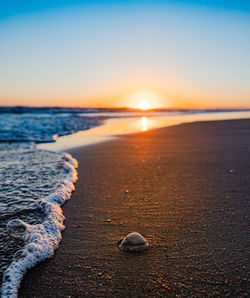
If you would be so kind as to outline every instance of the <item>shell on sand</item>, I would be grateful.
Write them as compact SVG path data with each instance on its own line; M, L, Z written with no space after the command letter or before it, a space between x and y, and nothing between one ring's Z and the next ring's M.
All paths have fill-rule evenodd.
M140 234L136 232L134 232L129 234L120 242L119 247L119 249L129 252L140 252L146 249L149 245L146 239Z

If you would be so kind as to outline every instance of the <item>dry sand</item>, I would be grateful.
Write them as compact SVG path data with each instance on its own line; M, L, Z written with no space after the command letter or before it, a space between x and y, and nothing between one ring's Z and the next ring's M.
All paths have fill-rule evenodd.
M119 297L194 296L198 297L211 296L246 296L249 291L248 285L249 281L247 262L248 223L250 187L250 120L233 120L188 124L124 136L117 140L73 150L69 153L79 160L79 179L71 200L63 207L66 228L63 234L63 239L53 258L42 263L30 270L24 279L19 293L21 297ZM150 243L148 250L138 254L125 253L117 249L117 243L123 235L133 231L141 233Z

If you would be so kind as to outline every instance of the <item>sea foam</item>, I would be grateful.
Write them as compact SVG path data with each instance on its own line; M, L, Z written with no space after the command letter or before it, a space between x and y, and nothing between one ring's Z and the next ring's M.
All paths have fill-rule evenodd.
M2 297L7 298L7 297L12 298L17 297L18 289L25 272L30 268L36 265L37 263L53 256L54 252L62 238L61 232L64 228L63 222L64 218L61 207L60 207L64 202L70 198L71 193L74 189L74 183L77 179L77 173L76 169L78 165L77 161L68 154L67 153L62 157L63 162L58 164L58 167L63 167L66 175L65 179L51 195L37 201L37 208L41 210L45 215L44 220L41 224L37 224L33 225L26 223L20 219L13 219L8 222L7 227L8 232L12 237L20 239L21 238L24 242L24 247L16 252L11 263L5 271L3 276L2 293Z

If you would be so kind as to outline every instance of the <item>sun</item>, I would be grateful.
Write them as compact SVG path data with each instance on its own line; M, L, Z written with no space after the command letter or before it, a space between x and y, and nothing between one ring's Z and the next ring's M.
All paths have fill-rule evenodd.
M149 100L145 99L143 99L139 101L137 105L137 108L141 110L145 110L144 111L148 110L152 108L152 106Z
M165 100L162 96L156 93L150 92L152 91L142 90L144 91L139 91L135 93L127 95L123 100L129 108L135 109L143 111L147 111L155 109L160 108Z

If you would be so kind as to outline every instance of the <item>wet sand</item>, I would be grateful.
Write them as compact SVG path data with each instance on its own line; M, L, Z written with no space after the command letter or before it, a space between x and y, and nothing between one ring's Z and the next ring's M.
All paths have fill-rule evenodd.
M243 297L249 295L248 241L249 235L247 228L248 224L250 185L250 120L231 120L188 124L124 136L109 142L76 149L70 152L79 162L79 178L71 200L63 206L66 227L61 244L54 257L29 270L22 283L18 297L156 297L193 296L197 297L212 296L232 296ZM136 254L122 252L117 247L117 242L125 235L133 231L141 233L150 243L149 248L142 253Z

